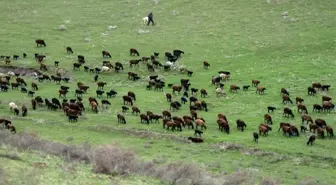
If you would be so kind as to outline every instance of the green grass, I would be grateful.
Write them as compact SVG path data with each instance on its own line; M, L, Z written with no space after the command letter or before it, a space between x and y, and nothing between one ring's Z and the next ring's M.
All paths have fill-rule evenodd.
M84 98L86 107L89 108L87 98L95 95L96 85L93 81L93 75L80 71L72 72L72 64L79 54L85 55L89 67L99 67L103 61L101 50L111 51L113 62L120 61L125 62L125 70L119 74L112 72L100 75L100 80L108 83L104 90L114 89L118 90L118 97L110 99L112 106L107 110L100 109L97 115L89 110L75 123L69 123L62 112L51 112L42 107L35 111L30 109L27 118L15 117L9 112L8 103L13 101L20 105L30 105L30 98L17 91L0 92L0 116L10 118L20 132L26 130L39 133L42 138L64 142L71 136L74 143L89 142L96 145L112 143L116 142L127 148L133 148L143 159L164 158L170 161L180 160L197 163L207 170L232 172L238 169L255 168L259 170L258 177L269 176L278 180L283 184L293 184L308 177L319 180L322 185L334 182L331 174L335 174L335 139L317 140L313 147L307 147L305 143L310 133L303 134L298 138L287 138L277 131L279 122L290 122L300 127L300 115L296 113L294 121L283 118L280 91L282 87L288 89L293 100L297 96L303 97L312 117L325 119L327 123L335 128L336 118L335 113L312 113L312 105L320 102L323 94L336 98L335 87L335 50L336 2L330 0L322 1L311 0L305 1L270 1L214 1L210 3L204 0L184 1L161 1L156 5L151 1L82 1L78 0L45 2L40 0L25 1L0 2L2 10L0 37L0 55L7 55L28 53L29 58L12 61L12 65L23 67L39 67L33 58L34 53L46 54L50 74L54 74L53 62L59 59L61 68L66 68L67 75L74 79L68 84L72 89L68 97L73 97L76 82L83 82L91 86ZM192 87L208 89L209 97L203 99L209 104L209 112L199 112L200 116L205 118L208 128L204 136L206 143L200 146L180 143L168 140L141 138L113 130L92 129L98 124L110 127L144 129L162 133L166 133L161 124L140 124L139 117L128 113L126 117L128 124L122 125L116 124L116 115L122 105L121 96L131 90L137 94L136 106L143 112L150 110L157 113L169 108L163 92L145 91L147 71L144 65L137 69L130 69L126 62L131 58L127 50L132 47L137 48L142 56L147 56L155 51L160 52L160 62L164 62L163 55L166 50L181 49L187 53L177 62L195 72L191 79ZM216 75L219 70L231 71L231 80L226 85L226 92L230 84L243 85L250 85L252 79L258 79L267 89L265 95L256 95L253 87L248 92L228 93L228 99L214 97L214 89L209 82L211 76ZM242 145L247 148L257 148L291 158L279 160L274 156L245 155L238 151L222 151L212 145L222 141ZM258 145L252 142L252 134L262 122L268 105L273 105L278 108L273 115L275 126L267 138L261 137ZM40 83L36 95L51 99L58 96L59 85L48 82ZM216 113L223 113L228 116L233 131L229 135L219 132L216 123ZM330 91L318 93L317 97L308 97L306 91L313 81L331 85ZM157 70L154 74L163 75L167 83L178 84L180 79L188 77L176 71L167 73ZM152 10L157 25L153 27L141 25L142 17ZM238 117L248 124L247 130L242 133L235 130L235 121ZM138 83L127 80L128 71L138 72L142 78ZM45 39L48 47L36 48L34 39ZM172 114L180 116L189 114L188 106L183 106L181 111ZM186 129L180 133L172 133L186 137L192 135L192 131ZM202 69L202 63L206 59L212 66L207 70ZM64 49L70 45L76 54L67 55ZM150 30L149 34L137 35L136 29ZM66 24L67 30L63 31L57 30L60 24ZM116 30L107 30L108 25L117 25ZM285 11L289 12L288 18L284 19L281 15ZM24 77L29 83L35 79ZM291 108L296 111L295 105L286 105ZM85 38L90 38L92 42L85 42ZM180 95L173 98L179 101ZM178 15L171 15L174 10ZM164 92L171 92L167 87ZM193 157L187 157L191 152Z

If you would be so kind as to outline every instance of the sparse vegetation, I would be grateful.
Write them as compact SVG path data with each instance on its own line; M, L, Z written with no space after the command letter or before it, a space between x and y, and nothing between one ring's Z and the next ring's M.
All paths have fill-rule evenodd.
M39 86L34 95L49 99L58 98L60 85L71 87L66 99L73 99L79 81L91 87L83 95L83 102L86 109L76 122L70 122L61 110L52 111L43 106L32 111L30 96L10 87L7 93L0 91L0 118L10 119L18 132L14 135L0 129L0 180L0 184L133 184L189 184L200 185L235 184L286 185L299 184L306 185L315 184L324 185L334 183L336 159L335 154L335 139L318 137L312 146L305 145L312 133L307 131L298 137L286 137L278 130L280 122L285 122L300 128L301 122L300 113L296 112L295 96L301 96L313 120L320 118L336 130L335 109L328 113L312 112L313 103L321 104L321 96L326 95L336 99L335 70L331 67L336 65L335 30L336 26L335 13L336 2L331 0L319 1L315 0L299 1L270 0L214 1L197 0L189 1L130 0L113 2L100 0L92 1L51 1L33 0L28 2L15 0L0 2L2 13L0 37L0 55L11 55L11 60L0 59L0 76L8 75L8 70L19 74L27 83L27 89L31 90L32 81ZM121 97L131 90L138 98L133 103L144 115L148 110L160 115L163 110L170 110L165 96L172 90L165 86L162 91L146 90L149 75L158 75L168 84L180 84L180 79L189 77L192 88L205 89L208 96L195 95L198 99L206 101L209 111L197 111L198 116L205 119L207 127L202 137L205 143L193 144L187 138L194 135L194 130L185 128L180 132L162 129L162 120L158 123L140 124L139 116L127 111L123 114L121 108L123 103ZM103 109L99 104L97 113L92 112L87 97L96 97L97 84L92 73L83 71L84 64L91 68L100 67L105 60L122 63L126 68L118 73L112 70L99 74L99 81L107 82L103 91L116 90L117 96L108 99L112 104ZM164 53L176 49L184 50L185 54L167 71L156 69L150 73L141 61L138 67L129 68L129 61L159 52L158 62L165 64ZM56 83L47 81L39 82L33 74L41 69L34 56L35 52L46 56L43 63L47 69L43 74L52 75L58 73L69 78L69 82ZM273 129L266 138L260 135L256 144L251 133L258 131L258 127L267 111L267 105L276 107L272 115ZM230 81L223 81L226 97L216 97L216 88L208 81L221 70L231 71ZM230 134L219 131L216 121L218 112L227 115L230 126ZM307 96L307 88L314 82L331 85L328 91L318 91L315 96ZM28 109L28 116L15 115L7 108L10 102L16 103L20 110L24 104ZM284 105L279 94L281 88L286 88L294 103ZM251 79L259 80L266 89L263 95L256 94ZM173 116L190 115L188 102L177 111L172 111ZM85 62L79 71L72 70L78 55L85 55ZM155 26L143 25L142 18L150 13L154 14ZM293 109L294 119L284 118L282 113L284 106ZM247 91L228 92L231 85L241 87L251 85ZM247 125L243 132L236 129L236 119L242 119ZM137 82L127 78L128 72L135 72L140 78ZM45 39L46 46L36 47L35 39ZM127 124L117 123L118 112L125 117ZM141 56L130 56L129 48L136 48ZM102 50L109 51L112 58L102 58ZM180 101L181 95L172 93L172 101ZM66 52L66 46L74 49L72 54ZM203 66L204 60L210 64L206 70ZM105 94L97 100L107 99ZM14 54L19 56L17 60L12 59ZM189 70L193 76L187 76ZM28 55L23 59L23 52ZM11 81L16 81L14 74Z

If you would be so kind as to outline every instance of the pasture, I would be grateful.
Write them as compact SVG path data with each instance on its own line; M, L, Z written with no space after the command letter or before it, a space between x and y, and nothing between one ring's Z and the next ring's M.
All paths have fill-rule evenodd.
M18 133L26 131L36 133L43 139L65 143L79 144L86 141L94 146L117 143L124 148L134 149L140 158L146 160L161 159L164 163L180 161L194 163L206 171L227 174L248 171L250 180L258 184L264 178L274 179L279 184L333 184L336 171L335 138L318 138L312 146L305 145L312 132L300 133L300 137L287 137L279 130L279 122L291 123L300 129L301 123L301 114L297 112L295 97L302 97L312 119L324 119L328 125L336 129L336 111L317 113L313 111L313 104L322 104L322 96L336 97L336 59L335 50L336 2L331 0L320 1L314 0L303 1L273 0L264 1L250 0L233 1L175 0L168 1L130 0L112 2L103 0L91 1L87 0L49 1L33 0L29 1L1 1L0 55L8 56L19 55L18 61L11 58L10 65L1 59L0 64L0 72L5 74L9 71L31 73L27 68L39 70L40 65L34 58L35 53L47 56L43 62L49 70L42 74L55 75L58 68L64 72L63 76L71 78L68 83L62 81L60 85L52 81L40 82L31 75L19 76L27 82L27 89L31 91L31 83L35 82L39 86L34 95L50 99L58 98L61 85L70 87L67 99L74 99L78 81L90 87L83 97L83 102L86 109L76 122L69 122L61 108L56 111L47 110L46 106L39 106L34 111L31 106L31 98L25 93L9 88L7 93L0 91L0 118L11 120ZM179 94L174 94L167 84L180 85L180 79L190 79L191 87L208 90L208 97L201 97L199 91L195 97L208 103L208 111L197 111L199 117L204 118L207 128L202 136L204 143L197 144L188 142L187 138L194 135L193 129L182 128L182 132L162 129L162 118L159 123L140 123L139 115L132 114L130 110L124 113L127 124L117 123L117 114L122 112L122 96L131 91L137 95L134 104L145 115L147 110L161 115L163 110L169 110L170 103L166 100L165 93L171 93L173 101L180 101L183 91ZM177 48L185 52L175 63L176 68L169 71L157 68L152 72L148 72L146 65L141 61L138 67L129 67L129 61L159 52L158 61L165 65L164 52L171 52ZM118 73L113 70L99 73L99 81L106 82L104 91L115 90L118 94L114 97L106 99L106 93L100 98L96 97L97 84L94 80L94 74L84 71L83 65L92 68L101 67L103 62L108 60L113 64L120 61L125 68ZM274 106L278 108L271 114L273 121L272 129L267 137L259 135L259 143L253 142L252 132L258 132L259 124L264 123L264 116L267 112L267 106ZM216 86L210 83L212 76L218 75L218 71L230 71L230 81L222 81L227 97L216 97ZM149 75L158 75L163 78L166 84L162 91L146 90ZM12 174L7 178L12 179L23 178L15 175L18 163L0 158L2 168ZM218 113L225 114L230 125L230 134L219 131L216 120ZM313 82L331 86L327 92L319 90L315 96L308 96L307 89ZM19 107L20 113L23 105L28 106L28 117L16 116L9 109L9 102L15 102ZM282 104L281 88L287 89L294 104ZM188 102L177 111L169 111L175 116L190 115ZM155 26L144 25L141 19L150 12L154 14ZM266 88L264 95L256 94L256 88L250 84L253 79L260 81L260 85ZM77 62L77 55L85 55L85 62L78 71L73 71L73 63ZM92 111L88 100L89 96L98 99L98 113ZM247 126L243 133L236 129L236 119L244 120ZM288 107L294 111L294 119L283 117L283 107ZM121 184L138 184L139 179L130 177L121 180ZM79 175L90 174L88 165L80 164L84 167L76 170ZM135 72L141 77L136 81L128 79L128 72ZM56 178L59 171L49 170L39 172ZM35 39L43 39L46 43L46 47L36 47ZM101 108L101 102L104 98L112 103L107 109ZM94 181L88 178L86 184L95 183L106 184L109 179ZM180 65L193 72L191 77L179 70ZM130 56L129 48L136 48L141 56ZM238 85L241 89L235 93L229 91L230 85ZM109 51L113 58L103 58L102 50ZM155 179L146 180L144 184L159 184ZM211 66L207 69L203 69L203 61L208 61ZM70 46L74 50L74 54L68 54L65 49ZM241 90L243 85L250 85L247 91ZM50 181L49 184L60 184L64 182ZM31 154L34 159L41 160L37 155ZM29 153L24 153L22 158L28 158ZM27 58L22 58L22 53L27 53ZM59 61L59 65L54 67L54 61ZM14 185L22 182L12 180ZM86 183L82 180L73 184ZM8 150L2 146L1 152Z

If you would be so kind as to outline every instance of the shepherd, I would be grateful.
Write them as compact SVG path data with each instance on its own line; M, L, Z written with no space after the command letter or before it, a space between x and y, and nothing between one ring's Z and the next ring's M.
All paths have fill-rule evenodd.
M148 27L151 22L154 27L153 13L151 12L148 16L148 20L147 25L148 25Z

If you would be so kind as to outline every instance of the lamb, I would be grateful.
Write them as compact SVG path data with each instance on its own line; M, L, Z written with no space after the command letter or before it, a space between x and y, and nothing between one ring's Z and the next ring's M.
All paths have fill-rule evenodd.
M13 109L18 109L18 107L14 102L10 102L9 105L11 111L15 110Z
M147 16L142 19L143 20L143 24L147 24L149 20Z
M110 71L110 68L106 66L102 66L101 68L101 72Z
M8 75L11 76L15 76L15 73L11 71L8 71Z

